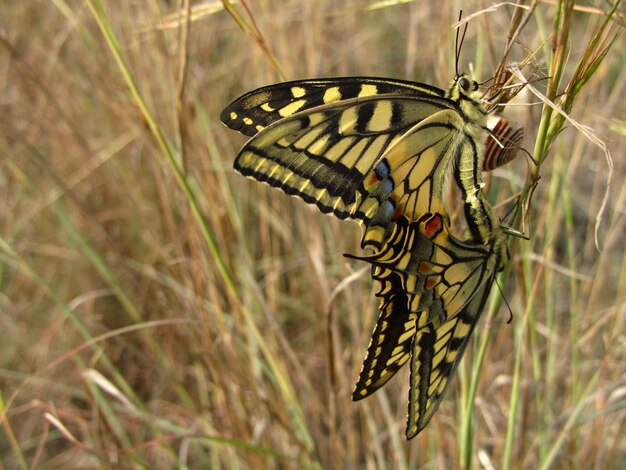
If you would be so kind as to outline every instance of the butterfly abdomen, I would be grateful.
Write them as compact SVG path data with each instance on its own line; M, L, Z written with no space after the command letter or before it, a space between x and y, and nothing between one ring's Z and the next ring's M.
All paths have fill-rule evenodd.
M486 139L483 166L483 171L489 171L501 166L513 160L517 155L521 147L524 135L524 130L522 125L517 123L513 123L502 117L493 115L488 119L487 126L490 131Z

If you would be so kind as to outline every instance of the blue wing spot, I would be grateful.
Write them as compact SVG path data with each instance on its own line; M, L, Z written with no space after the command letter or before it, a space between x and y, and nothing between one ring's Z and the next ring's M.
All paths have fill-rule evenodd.
M380 180L386 179L390 174L390 168L388 163L386 159L384 159L375 167L375 172L377 176Z

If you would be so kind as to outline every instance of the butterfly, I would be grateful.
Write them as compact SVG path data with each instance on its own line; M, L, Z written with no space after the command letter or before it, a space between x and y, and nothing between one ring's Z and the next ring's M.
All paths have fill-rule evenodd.
M240 96L221 112L221 122L251 138L239 152L234 164L237 171L317 206L321 212L356 221L362 228L361 248L373 250L371 255L349 257L371 263L380 313L353 396L354 401L367 397L387 382L405 363L410 362L410 384L407 438L412 438L426 426L439 405L481 313L497 273L503 269L508 259L506 238L483 191L482 172L513 158L522 133L501 117L488 127L488 113L475 81L465 74L458 74L447 90L416 82L372 77L356 77L302 80L266 86ZM449 189L453 186L459 190L463 212L460 229L450 225ZM485 142L495 141L485 160Z

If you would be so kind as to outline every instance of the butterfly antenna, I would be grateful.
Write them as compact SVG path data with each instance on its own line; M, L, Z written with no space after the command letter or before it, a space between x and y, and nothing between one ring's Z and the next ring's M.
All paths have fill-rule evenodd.
M459 76L459 70L458 66L460 57L460 54L464 40L468 25L469 24L465 23L462 34L460 34L459 28L457 28L455 42L455 50L456 54L455 63L455 70L456 76ZM460 10L459 15L458 21L460 22L462 18L463 12L464 11Z

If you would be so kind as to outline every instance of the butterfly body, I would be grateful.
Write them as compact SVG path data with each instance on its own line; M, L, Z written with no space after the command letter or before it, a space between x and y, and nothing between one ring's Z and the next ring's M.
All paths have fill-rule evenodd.
M488 116L475 83L465 75L457 76L447 91L427 85L407 81L362 77L295 81L264 87L241 96L222 111L221 118L226 125L252 138L242 148L234 164L237 171L317 206L322 212L358 222L363 231L361 247L373 250L371 255L350 257L370 263L381 312L352 398L357 400L370 395L389 380L407 361L412 366L407 433L409 439L424 428L437 408L483 308L497 271L501 270L508 259L505 237L483 191L482 175ZM452 232L448 218L450 184L460 189L467 241Z

